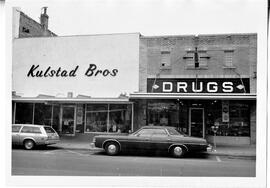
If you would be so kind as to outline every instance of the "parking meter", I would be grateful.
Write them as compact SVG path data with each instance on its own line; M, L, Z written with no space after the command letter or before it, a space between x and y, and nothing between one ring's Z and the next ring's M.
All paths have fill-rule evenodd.
M215 122L214 126L211 126L211 128L214 133L214 137L212 138L214 138L213 143L214 141L214 150L212 151L216 151L216 143L215 139L216 135L217 132L219 127L219 123L217 122Z

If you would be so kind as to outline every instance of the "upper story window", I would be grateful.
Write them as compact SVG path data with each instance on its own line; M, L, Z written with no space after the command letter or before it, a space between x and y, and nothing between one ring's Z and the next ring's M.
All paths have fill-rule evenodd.
M210 58L210 56L208 55L206 50L197 50L195 47L195 50L188 50L183 58L185 60L186 64L186 69L207 69L208 67L208 62Z
M210 57L205 50L200 50L202 51L198 51L198 57L199 67L203 68L207 68L208 64L208 59L209 61Z
M171 55L170 51L161 51L161 56L160 69L171 69Z
M234 61L233 63L234 57L234 51L232 50L225 50L224 53L224 65L225 67L223 68L234 68L234 63L233 65Z

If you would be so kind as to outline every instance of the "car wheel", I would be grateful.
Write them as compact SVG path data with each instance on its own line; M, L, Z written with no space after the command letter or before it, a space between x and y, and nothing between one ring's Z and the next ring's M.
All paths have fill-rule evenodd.
M25 140L24 143L24 148L28 150L30 150L34 148L35 144L33 140Z
M108 155L117 155L119 151L119 145L117 143L113 142L110 142L106 144L105 149L105 150Z
M180 146L176 146L172 148L171 151L172 155L175 157L180 158L184 156L185 152L186 152L184 148Z

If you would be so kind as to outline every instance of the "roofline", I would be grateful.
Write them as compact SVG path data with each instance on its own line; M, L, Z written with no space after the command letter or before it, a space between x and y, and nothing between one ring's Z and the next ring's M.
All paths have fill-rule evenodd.
M99 36L114 35L123 35L138 34L140 36L142 35L138 32L133 32L135 33L115 33L95 34L79 35L69 35L57 36L59 35L53 36L48 37L46 36L36 37L32 37L18 38L15 39L31 39L35 38L33 39L40 38L60 38L75 37L82 37L95 36Z
M40 103L62 103L60 102L67 103L120 103L131 104L134 102L130 102L129 99L130 98L53 98L49 97L45 98L27 97L14 97L13 96L12 101L17 102Z
M146 38L144 39L153 38L162 38L179 37L196 37L196 36L198 37L202 36L200 37L215 36L241 36L245 35L252 36L257 36L257 33L220 33L218 34L200 34L196 35L198 34L184 35L160 35L154 36L156 35L151 36L147 36L141 35L142 40L143 39Z

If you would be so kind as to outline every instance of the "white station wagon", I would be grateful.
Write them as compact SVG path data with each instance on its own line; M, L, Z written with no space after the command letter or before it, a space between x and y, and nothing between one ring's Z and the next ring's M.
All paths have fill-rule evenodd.
M55 130L52 127L44 125L23 124L13 124L12 127L12 144L15 145L23 145L25 149L29 150L34 148L35 146L40 145L46 145L55 144L60 141L59 136Z

